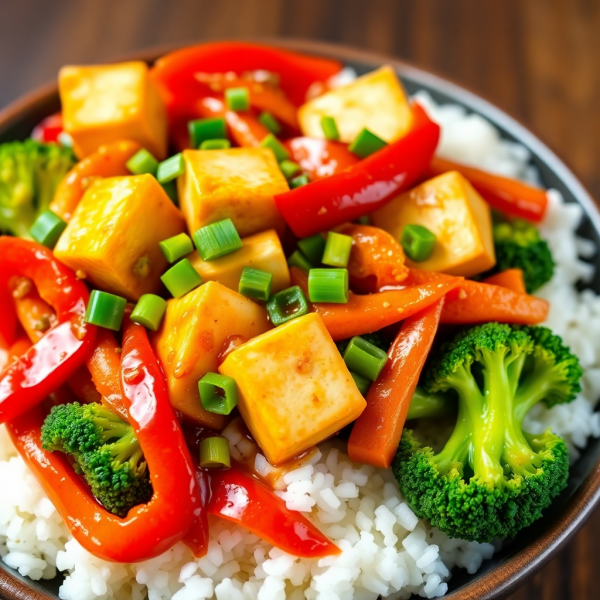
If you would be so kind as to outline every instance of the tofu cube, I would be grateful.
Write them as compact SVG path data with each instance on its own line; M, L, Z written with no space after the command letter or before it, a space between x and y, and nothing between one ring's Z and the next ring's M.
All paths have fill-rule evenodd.
M491 212L488 205L472 186L460 173L452 171L429 180L396 198L372 214L373 224L387 231L397 239L401 239L403 228L410 224L419 224L426 227L437 236L436 243L432 255L427 260L416 263L407 258L407 266L428 270L469 277L488 270L495 265L495 256L492 232Z
M166 108L157 88L150 77L148 67L145 62L138 61L98 66L66 66L59 71L59 87L65 131L73 138L75 154L82 158L96 151L101 145L125 139L137 141L159 160L165 159L167 148L167 121Z
M209 261L205 261L195 252L189 257L192 264L204 281L217 281L228 288L238 291L240 278L245 266L269 272L273 275L271 291L273 293L283 290L290 286L290 274L286 259L277 233L273 229L242 239L242 248L225 256Z
M185 150L183 154L185 162L185 172L178 180L178 186L180 205L187 222L191 234L201 227L230 217L242 238L272 228L283 234L285 223L276 206L273 197L290 189L280 169L272 151L267 148L234 148L223 150Z
M269 330L270 326L265 309L247 298L216 282L208 282L180 298L168 300L166 314L161 327L151 338L157 356L162 363L167 380L170 397L174 408L182 413L184 417L202 426L221 431L227 421L227 417L206 411L201 404L197 382L208 372L217 372L220 354L233 342L241 343Z
M277 465L297 455L334 434L359 416L366 406L366 402L358 390L340 354L319 315L312 313L297 318L250 341L231 353L219 368L220 372L235 379L238 387L239 409L246 424L269 461Z
M123 296L136 302L143 294L157 292L161 286L160 277L168 265L159 247L159 242L185 231L185 220L153 176L145 175L108 178L95 181L86 191L53 251L57 258L75 271L83 271L92 284L112 293Z
M388 143L393 142L403 137L412 126L412 111L404 90L392 66L384 66L355 80L350 83L331 90L301 106L298 112L299 123L305 136L324 138L321 122L323 116L334 117L340 136L340 142L351 143L364 127Z

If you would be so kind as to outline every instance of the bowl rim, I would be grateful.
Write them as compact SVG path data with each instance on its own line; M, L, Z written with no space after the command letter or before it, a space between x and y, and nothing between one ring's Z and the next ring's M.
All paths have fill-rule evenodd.
M129 53L120 60L136 59L151 62L166 53L183 47L215 41L242 41L266 44L309 54L326 56L345 62L352 60L371 65L390 64L403 76L421 84L434 88L451 97L458 103L496 123L537 154L570 190L584 210L596 231L600 232L600 212L591 195L561 158L524 125L488 100L445 77L387 55L338 44L304 39L268 37L219 38L192 42L162 45L152 48ZM565 546L582 526L600 502L600 457L581 484L565 502L552 527L530 542L518 552L508 557L498 566L466 583L459 589L445 596L448 600L496 600L506 597L540 569L561 549ZM0 132L25 114L56 99L59 90L55 81L41 86L17 99L0 111ZM52 596L17 579L0 565L0 597L9 600L56 600Z

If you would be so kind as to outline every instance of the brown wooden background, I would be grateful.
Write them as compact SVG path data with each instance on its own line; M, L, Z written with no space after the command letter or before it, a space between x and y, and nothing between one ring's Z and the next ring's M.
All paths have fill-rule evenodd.
M114 59L134 50L161 44L190 42L204 39L249 36L281 36L326 40L389 54L444 75L482 95L525 123L564 158L598 199L600 194L600 0L0 0L0 108L20 95L53 78L61 64L95 62ZM600 513L596 514L565 550L515 594L510 600L592 600L600 597L597 575L600 570Z

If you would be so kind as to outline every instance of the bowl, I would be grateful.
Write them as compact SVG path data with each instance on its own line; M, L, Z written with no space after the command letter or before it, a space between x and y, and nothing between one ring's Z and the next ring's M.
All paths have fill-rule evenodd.
M538 522L522 532L491 559L484 562L477 574L469 575L463 570L455 571L445 600L491 600L505 597L539 569L570 540L600 502L600 440L590 440L581 457L572 468L568 486ZM293 50L336 58L361 74L385 64L395 66L409 94L421 89L427 90L438 103L454 103L463 105L468 111L480 114L496 126L504 138L518 142L528 148L545 186L559 190L567 201L579 203L586 213L579 231L580 235L592 240L600 247L600 212L591 197L574 175L548 147L518 122L482 98L440 77L403 62L379 55L336 45L308 41L275 39L261 41ZM0 113L0 142L25 138L42 118L59 110L59 100L56 84L49 84L15 102ZM9 600L57 600L60 581L32 582L0 562L0 597ZM151 61L174 48L170 47L136 54L135 58ZM600 269L588 287L600 294Z

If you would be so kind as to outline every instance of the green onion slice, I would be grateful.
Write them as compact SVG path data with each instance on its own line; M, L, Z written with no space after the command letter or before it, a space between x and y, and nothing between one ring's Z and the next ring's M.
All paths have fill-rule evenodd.
M199 148L201 143L206 140L221 139L228 139L226 122L224 117L215 117L196 120L188 122L188 128L190 139L190 143L193 148Z
M229 149L231 146L231 142L227 139L211 139L202 141L199 147L200 150L220 150Z
M202 406L209 412L222 415L229 415L238 403L238 395L236 382L233 378L216 373L206 373L198 383L198 388Z
M159 183L164 184L173 180L185 173L185 162L182 154L179 153L159 163L156 176Z
M403 228L401 240L401 244L407 256L415 262L421 262L427 260L431 255L434 249L436 242L436 238L435 234L425 227L418 224L409 224Z
M371 382L367 379L355 373L350 372L350 376L351 375L360 392L365 398L370 388Z
M142 148L137 152L127 161L126 166L130 172L136 175L147 174L156 175L157 170L159 163L153 155L146 149Z
M223 437L214 436L201 440L200 445L200 467L206 468L231 467L230 459L229 444L227 439Z
M271 297L267 303L266 307L271 321L276 327L293 319L304 315L309 312L309 306L302 290L299 286L294 286L278 293Z
M157 331L163 318L167 308L167 302L159 296L152 294L143 294L131 314L131 320L136 323L142 325L152 331Z
M46 210L40 214L31 227L29 231L32 238L38 243L51 249L55 246L68 224L60 217L50 210Z
M270 113L265 111L261 113L258 119L263 126L272 133L276 135L281 132L281 127L279 123L275 117Z
M203 227L197 230L193 235L194 242L203 260L208 261L224 256L241 248L242 244L240 237L231 219L229 218Z
M310 182L307 174L304 173L294 178L290 181L290 188L293 189L306 185Z
M329 232L327 236L324 253L323 252L322 262L329 266L345 268L349 261L352 245L352 237L334 232Z
M334 269L317 268L309 270L308 285L308 290L310 302L341 303L347 303L349 298L349 286L348 273L347 269Z
M177 298L182 296L191 291L202 284L202 279L186 257L177 263L164 273L161 278L162 282L172 295Z
M302 239L298 241L298 247L313 265L319 265L321 262L325 248L326 242L325 238L321 234L317 234L310 237Z
M301 251L296 250L288 257L287 263L289 267L296 267L308 272L312 267L310 261L303 255Z
M102 291L94 290L91 293L85 316L85 322L97 326L116 331L120 330L127 302L125 298Z
M355 336L350 341L343 355L344 360L349 370L354 373L371 381L375 381L386 363L388 358L387 353L359 336Z
M281 143L271 132L261 141L260 146L263 147L270 148L275 155L277 161L280 162L289 158L289 154L285 147Z
M279 166L285 178L288 179L292 178L296 174L300 171L301 167L296 163L290 160L282 160Z
M193 251L193 244L191 239L185 232L159 242L159 246L166 260L171 264L189 254Z
M244 266L239 284L239 293L245 296L253 299L267 301L270 296L270 292L272 283L273 275L266 271Z
M327 140L335 141L339 140L340 136L336 123L333 117L329 116L323 116L321 119L321 125L324 135Z
M362 158L365 158L385 147L388 144L383 140L368 130L366 129L362 129L353 142L348 147L349 151Z
M225 98L227 106L230 110L238 112L241 111L247 111L250 106L249 90L245 87L239 87L237 88L230 88L225 90Z

